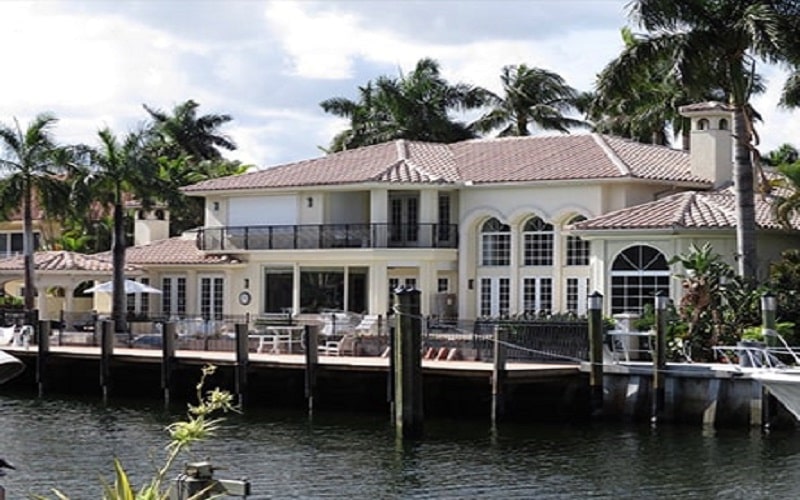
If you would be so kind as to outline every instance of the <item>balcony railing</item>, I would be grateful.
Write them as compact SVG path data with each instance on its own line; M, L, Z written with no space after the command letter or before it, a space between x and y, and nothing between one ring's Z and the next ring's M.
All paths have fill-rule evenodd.
M291 250L296 249L374 248L457 248L458 227L454 224L444 225L432 224L323 224L318 225L244 226L232 226L208 228L201 229L198 234L197 244L199 249L209 251Z

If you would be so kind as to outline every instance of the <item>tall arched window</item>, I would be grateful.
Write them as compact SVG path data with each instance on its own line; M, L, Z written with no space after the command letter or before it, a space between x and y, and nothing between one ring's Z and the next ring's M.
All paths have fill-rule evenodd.
M577 236L568 235L566 238L566 266L589 266L589 257L590 243ZM586 220L586 217L578 215L568 220L567 225L574 224Z
M497 218L491 218L482 225L481 232L481 265L486 266L506 266L510 265L510 254L511 234L509 226L501 223Z
M528 266L551 266L553 263L554 235L553 225L545 222L540 217L532 217L526 221L523 227L523 265Z
M723 118L719 120L719 130L728 130L728 120Z
M668 296L670 275L669 267L665 257L658 249L645 245L627 248L616 257L612 265L611 274L611 310L612 314L627 312L641 313L645 304L653 302L656 292L660 292L663 296Z

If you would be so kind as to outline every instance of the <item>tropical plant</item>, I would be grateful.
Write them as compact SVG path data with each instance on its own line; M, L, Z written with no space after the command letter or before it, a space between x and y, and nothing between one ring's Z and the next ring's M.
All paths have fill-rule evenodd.
M503 90L502 96L487 92L486 102L492 109L471 125L473 129L485 133L500 128L499 136L530 136L530 126L534 125L544 130L554 130L568 134L570 128L586 126L585 122L564 115L575 109L578 92L567 84L561 76L553 72L543 69L520 64L503 67L501 75Z
M772 207L778 221L785 227L791 227L793 219L800 209L800 160L793 163L783 163L778 166L778 170L782 175L772 180L771 185L778 188L774 193L774 198L772 202Z
M485 105L488 93L484 89L462 83L450 84L441 75L439 64L432 59L425 58L418 61L414 69L409 74L402 74L397 78L382 76L359 88L359 101L354 101L340 96L322 101L320 105L324 111L348 119L350 123L350 128L335 136L328 151L336 151L380 143L395 139L403 139L449 143L475 137L465 124L452 120L449 115L449 111L474 109Z
M800 59L800 24L797 20L797 0L635 0L630 3L630 18L649 32L628 48L607 68L606 77L616 87L624 87L624 82L635 79L654 64L663 64L668 61L672 78L692 95L714 82L723 90L733 113L733 134L736 139L734 172L737 206L737 234L738 271L740 275L751 278L756 276L758 266L756 257L753 158L757 141L752 121L750 99L756 84L756 66L758 62L797 64Z
M774 261L770 267L769 287L775 295L777 304L776 317L783 321L791 322L800 326L800 250L792 249L782 252L780 260Z
M206 379L215 373L216 367L212 365L207 365L202 368L200 380L196 386L197 405L188 405L186 420L174 422L167 427L170 439L166 449L166 455L163 465L158 468L149 482L137 491L131 482L128 474L119 460L114 458L114 480L112 484L103 483L103 500L166 500L170 498L167 474L172 471L177 459L189 452L193 445L214 437L224 419L215 415L239 410L233 403L233 398L231 394L218 388L205 392ZM59 500L70 500L67 495L57 489L52 491ZM204 491L191 498L208 498L209 491ZM36 497L40 500L46 500L46 497Z
M687 253L676 255L669 264L680 263L684 271L675 275L681 282L683 293L677 309L681 320L687 323L686 339L696 346L708 351L712 345L716 345L723 334L722 330L723 324L721 313L723 306L722 286L733 276L733 271L729 265L724 262L718 254L713 253L713 249L709 242L700 247L692 244Z
M98 133L100 143L98 148L90 152L91 159L89 165L83 165L78 175L82 181L75 183L76 190L74 196L87 205L96 202L103 207L113 207L112 263L113 267L112 316L117 332L126 331L126 299L124 285L125 256L126 250L125 211L124 203L131 197L135 197L143 206L148 207L157 191L157 166L151 155L147 152L143 132L129 132L121 141L107 127Z
M155 136L155 142L158 147L160 155L175 158L185 155L189 156L196 162L222 159L220 148L231 152L236 149L235 143L228 137L219 132L220 127L232 120L232 116L225 114L211 114L198 116L197 110L200 105L195 101L190 99L173 107L171 115L143 104L143 106L154 122L149 132Z
M34 309L35 284L34 273L34 252L33 209L36 198L40 207L51 214L57 213L59 207L65 207L68 190L61 176L68 161L68 156L63 149L57 146L52 135L52 130L57 121L54 116L46 113L36 116L24 130L15 118L13 125L0 124L0 170L8 174L0 180L0 205L4 213L15 212L21 208L23 224L24 284L24 308L29 311Z

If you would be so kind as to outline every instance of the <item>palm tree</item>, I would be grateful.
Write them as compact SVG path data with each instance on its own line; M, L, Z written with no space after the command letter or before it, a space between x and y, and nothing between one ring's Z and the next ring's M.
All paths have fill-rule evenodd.
M530 136L529 126L533 124L544 130L556 130L567 134L570 127L588 125L584 122L564 115L575 109L578 93L574 88L570 87L560 75L541 68L533 68L522 64L505 66L502 70L501 79L504 93L503 98L490 92L487 103L493 108L471 125L477 130L485 132L501 128L499 136Z
M482 107L487 102L487 91L464 83L450 84L441 75L439 64L431 59L425 58L418 61L413 71L395 78L382 76L359 88L359 101L339 97L328 99L319 103L324 111L350 120L350 128L335 136L328 150L336 151L384 142L400 138L413 140L450 143L474 137L474 133L464 124L449 118L450 111L462 111Z
M143 206L149 206L157 189L154 185L157 180L157 166L146 149L145 132L129 132L121 142L107 127L98 132L100 144L98 149L92 151L92 162L82 173L85 181L82 185L84 194L88 193L103 206L113 206L112 264L113 268L112 318L115 322L115 331L120 332L126 331L126 298L124 285L125 255L126 250L124 202L133 195Z
M183 154L191 156L194 161L199 162L205 160L217 160L223 158L220 149L231 151L236 149L235 143L228 137L220 134L219 128L232 120L232 116L225 114L211 114L198 116L197 111L199 104L191 99L174 107L171 115L143 104L144 108L153 120L152 131L160 142L160 146L167 151L168 155L173 158Z
M630 17L648 32L607 67L606 78L616 87L624 87L624 83L642 74L643 69L669 61L671 77L692 96L713 83L724 91L733 110L733 133L736 139L734 173L738 221L736 233L739 275L753 279L757 272L754 194L753 154L755 149L751 108L749 102L755 83L755 69L758 62L779 63L796 63L800 58L800 47L796 41L800 36L800 25L797 21L796 0L632 0Z
M56 195L64 193L64 183L56 175L64 172L60 165L67 158L53 140L52 129L58 120L53 115L45 113L36 116L24 131L15 118L13 126L0 124L0 145L2 152L0 159L0 168L8 174L0 182L0 198L4 212L15 211L22 207L23 231L24 278L24 307L28 312L34 309L35 286L34 281L34 246L32 209L35 195L43 208L53 208Z

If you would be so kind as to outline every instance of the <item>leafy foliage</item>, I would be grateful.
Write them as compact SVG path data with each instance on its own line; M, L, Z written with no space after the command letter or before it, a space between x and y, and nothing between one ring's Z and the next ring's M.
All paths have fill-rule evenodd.
M224 419L212 417L219 412L239 411L233 404L233 397L229 392L216 389L204 392L204 388L207 378L215 373L216 367L212 365L207 365L202 368L202 375L196 387L197 405L189 405L186 420L172 423L166 428L171 438L166 448L166 457L163 465L157 469L151 480L137 491L119 459L114 459L114 483L103 482L103 500L168 500L169 496L169 481L167 477L179 457L183 456L193 445L213 437ZM69 496L56 489L52 492L59 500L69 500ZM47 500L42 495L38 500Z

